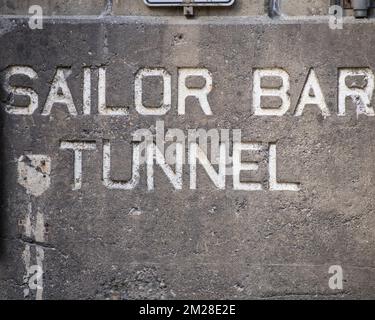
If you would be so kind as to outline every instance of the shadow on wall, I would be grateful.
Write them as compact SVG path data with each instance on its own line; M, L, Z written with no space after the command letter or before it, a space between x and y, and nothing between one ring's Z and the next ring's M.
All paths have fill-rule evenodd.
M6 186L5 181L6 177L5 172L6 168L5 153L5 145L4 140L5 138L3 133L4 127L4 117L5 119L4 102L10 97L6 97L2 85L3 81L0 77L0 86L1 84L0 91L0 262L4 256L5 250L5 225L6 215L5 217L6 211Z

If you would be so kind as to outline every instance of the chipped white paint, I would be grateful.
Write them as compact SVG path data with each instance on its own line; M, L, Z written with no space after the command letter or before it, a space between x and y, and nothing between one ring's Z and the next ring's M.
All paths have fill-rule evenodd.
M47 155L32 155L30 154L21 156L18 160L18 183L25 188L27 193L37 197L43 194L50 186L51 160Z
M177 115L182 116L186 114L186 98L193 97L197 99L202 110L205 115L214 115L207 99L213 88L213 78L211 72L205 68L192 67L186 68L177 68L178 77L175 82L165 68L154 68L146 67L139 70L134 76L134 107L140 115L164 115L171 111L172 106L172 85L177 82ZM256 68L253 73L252 102L252 109L255 116L284 116L291 107L290 91L291 87L289 73L281 68ZM338 92L337 115L342 116L346 115L346 98L351 98L357 109L357 115L362 114L369 116L374 116L375 112L371 104L375 83L373 70L367 68L338 68L338 80L334 84L337 88ZM38 79L38 75L32 67L22 66L8 66L1 75L4 90L9 100L4 103L5 109L8 113L15 115L32 115L38 107L39 96L36 90L31 88L22 85L16 86L11 79L15 76L25 76L32 80ZM69 114L74 117L78 114L67 80L72 72L70 67L57 67L45 104L41 112L44 116L50 115L53 107L63 105ZM294 116L302 116L307 106L314 105L319 108L323 116L327 117L331 115L314 69L310 69L295 109ZM109 116L129 116L129 106L107 106L106 101L107 94L106 81L106 67L100 67L96 69L98 73L98 114ZM143 80L147 77L161 77L163 81L163 98L160 106L143 106ZM92 71L95 67L83 67L82 115L92 115ZM346 86L346 78L360 75L365 78L363 84L352 87ZM187 83L188 78L203 78L205 82L202 88L190 87ZM281 105L266 105L263 100L267 97L273 97L281 100ZM261 82L268 79L280 79L281 85L266 85ZM21 105L15 97L28 97L28 105Z
M66 141L62 141L60 145L61 150L62 149L73 150L74 152L74 179L73 190L77 190L81 189L82 185L82 157L83 151L94 150L96 149L96 144L95 142L83 141L78 142Z
M43 294L43 273L44 249L39 245L45 241L45 228L44 215L38 208L36 211L36 215L33 213L31 200L30 200L24 222L24 235L31 241L35 242L35 244L27 243L22 255L26 271L24 278L24 284L27 286L24 290L24 297L28 297L31 290L36 290L36 300L42 300ZM31 263L32 249L35 250L35 255L36 265Z
M111 169L111 147L109 141L105 140L103 143L103 184L109 189L114 189L127 190L134 189L138 185L140 178L139 168L140 166L140 143L133 143L132 171L132 178L128 181L118 181L112 180L110 175Z
M241 157L242 151L248 151L257 152L262 150L263 148L262 144L257 143L253 143L235 142L233 146L233 186L234 190L257 191L263 189L261 183L257 182L242 182L240 177L241 171L257 171L259 167L258 163L253 161L253 162L247 161L249 162L242 162Z
M219 162L219 169L217 173L208 159L206 154L202 150L197 143L190 143L189 150L190 179L190 189L197 189L197 158L205 170L211 180L218 189L225 189L226 163L226 149L225 144L220 144L219 151L220 155Z
M37 73L31 68L26 66L9 66L5 71L4 79L3 83L3 87L6 93L11 96L10 103L5 103L5 108L6 112L16 115L32 115L38 107L38 94L33 89L24 87L16 87L10 84L10 80L13 76L20 75L25 76L32 80L36 80L38 77ZM14 103L14 95L22 96L26 96L29 98L29 102L27 106L16 106Z
M298 183L284 182L286 183L279 183L277 180L277 172L276 145L275 143L271 143L270 145L269 143L269 189L272 191L295 191L295 192L300 190L299 185Z
M36 299L41 301L43 293L43 271L44 251L40 244L45 241L45 225L43 213L38 208L35 215L32 208L32 200L30 199L27 212L24 219L24 235L31 241L35 242L35 245L26 243L23 254L23 258L26 270L24 278L24 282L27 286L24 291L25 298L29 295L29 290L36 290ZM27 194L37 197L41 196L50 186L51 161L49 157L45 155L34 155L30 154L21 156L18 160L18 183L26 189ZM31 248L35 248L36 260L36 265L31 265Z
M83 68L83 114L86 115L90 115L91 113L91 69L90 67L87 67Z
M211 91L213 82L211 73L207 69L203 68L179 68L178 73L178 115L185 115L186 98L191 96L197 98L203 111L207 115L213 115L212 111L208 101L208 95ZM201 88L188 88L186 85L186 79L190 77L203 77L205 80L205 85Z
M138 208L133 207L133 208L130 209L128 213L131 216L139 216L143 214L142 210L141 210Z
M72 71L68 68L57 68L47 99L42 112L42 115L50 115L53 106L57 104L58 105L65 105L69 113L74 116L78 114L74 103L72 95L67 82L67 78L71 75Z
M346 112L346 101L347 97L350 97L356 106L357 115L364 114L368 116L374 116L375 114L373 107L370 106L373 94L374 88L374 74L371 69L367 68L343 68L339 70L338 107L338 116L345 116ZM366 84L364 88L349 88L346 83L347 77L352 77L354 76L363 76Z
M188 151L190 182L189 187L193 190L197 188L197 164L198 160L217 189L226 189L226 176L233 175L233 190L255 191L263 190L263 183L251 181L241 181L241 171L257 171L259 167L259 161L242 161L242 151L252 152L256 155L265 159L268 154L268 175L270 191L300 191L299 183L287 182L281 183L277 181L276 144L256 142L252 143L244 142L239 142L239 130L233 130L233 155L229 160L226 152L230 152L229 141L222 140L219 144L219 155L215 162L213 158L209 160L205 151L201 148L199 143L189 140ZM147 190L154 190L154 166L158 165L176 190L183 190L183 170L185 155L184 142L173 142L173 151L169 151L168 158L153 141L154 136L149 129L139 129L133 134L132 174L130 180L112 180L111 175L111 147L109 139L103 141L102 165L103 173L102 179L105 186L109 189L130 190L139 185L140 179L140 165L146 165ZM75 178L76 188L81 188L82 164L82 150L95 150L95 142L80 141L82 142L62 142L61 148L75 150ZM214 168L214 164L218 164L218 173ZM269 145L268 152L265 145ZM169 136L168 141L173 137Z
M22 257L26 271L26 272L23 278L23 284L27 286L24 290L24 296L25 298L29 296L30 289L29 286L29 277L31 256L30 245L28 244L26 244L25 248L22 254Z
M281 116L285 114L288 110L290 106L290 96L289 92L290 88L289 78L289 74L285 71L279 68L271 68L269 69L255 69L253 76L253 101L254 115L261 116ZM277 97L281 99L282 103L280 107L276 108L262 108L261 98L266 96L271 97ZM280 78L282 81L282 85L278 88L263 88L261 84L261 80L266 77L273 78Z
M32 206L31 201L28 205L28 211L26 215L24 224L25 234L26 237L35 239L36 242L40 242L41 243L45 241L44 237L45 233L44 215L43 215L38 208L37 212L36 217L33 216L32 211Z
M138 71L135 78L134 91L135 106L138 113L142 115L163 115L167 113L171 107L171 76L165 69L157 68L151 69L145 68ZM163 102L160 106L150 107L145 107L142 100L143 96L143 89L142 85L144 77L162 77L163 81Z
M323 116L326 117L330 115L329 109L328 108L317 77L314 69L311 69L307 77L307 79L302 92L295 112L295 116L302 116L303 112L306 105L316 105L320 109Z
M119 116L128 115L128 111L126 107L119 107L107 106L106 101L106 68L101 66L98 70L98 113L102 115L115 116Z

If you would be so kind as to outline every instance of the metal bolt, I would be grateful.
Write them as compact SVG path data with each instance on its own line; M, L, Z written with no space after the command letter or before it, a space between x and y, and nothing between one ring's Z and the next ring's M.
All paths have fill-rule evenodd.
M352 7L354 11L354 16L357 18L364 18L368 16L368 10L370 6L370 0L352 0Z

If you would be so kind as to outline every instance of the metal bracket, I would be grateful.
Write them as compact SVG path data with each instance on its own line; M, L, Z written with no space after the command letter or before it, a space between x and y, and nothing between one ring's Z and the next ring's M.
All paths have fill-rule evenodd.
M143 0L146 5L152 7L183 7L183 14L187 17L194 17L194 7L228 7L232 6L235 2L235 0Z
M268 13L269 17L273 18L275 17L279 17L281 15L280 10L280 1L282 0L269 0L268 5Z
M375 7L375 0L331 0L331 5L338 5L342 7L344 9L352 9L355 18L365 18L369 16L374 11Z

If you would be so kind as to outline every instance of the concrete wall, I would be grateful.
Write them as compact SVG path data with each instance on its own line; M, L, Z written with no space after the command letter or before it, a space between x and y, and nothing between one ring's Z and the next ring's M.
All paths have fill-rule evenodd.
M166 8L150 8L145 5L142 0L70 0L66 1L56 0L0 0L0 13L10 15L23 15L28 13L28 8L32 5L40 5L44 10L46 15L98 15L106 11L106 7L112 15L161 16L165 15L172 16L181 15L181 8L176 8L172 9ZM223 16L227 15L244 16L259 16L267 14L269 0L237 0L232 9L224 8L204 8L196 9L198 15L205 16ZM285 0L281 2L281 10L284 14L293 16L306 15L323 15L328 13L329 0Z
M0 13L6 15L27 15L29 8L33 5L38 5L42 7L45 15L98 15L105 10L107 2L106 0L69 0L65 1L51 0L0 0Z
M0 149L0 299L286 299L375 298L375 200L375 145L373 89L375 85L374 20L346 20L342 29L331 28L328 17L310 17L325 14L329 1L283 1L281 11L290 18L268 18L266 1L238 0L232 9L198 9L196 20L183 17L180 9L149 9L140 1L0 1L1 15L21 15L0 17ZM230 170L224 182L210 178L201 164L195 166L184 163L180 178L161 166L140 166L137 180L137 159L132 153L140 143L133 136L138 129L149 130L152 141L171 128L179 133L198 128L208 130L229 130L230 138L220 137L220 144L226 141L232 157L238 145L233 130L241 130L241 146L249 148L235 159L244 165L241 175ZM40 4L49 18L45 19L41 29L30 28L27 12L30 4ZM187 157L192 151L187 143L182 150ZM138 82L140 71L151 75ZM270 72L272 76L257 78L262 72ZM184 71L191 75L181 82ZM194 172L198 183L194 189Z

